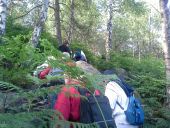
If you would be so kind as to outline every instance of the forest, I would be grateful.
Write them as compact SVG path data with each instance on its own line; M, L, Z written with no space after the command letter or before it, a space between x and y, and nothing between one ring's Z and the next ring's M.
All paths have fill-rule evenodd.
M89 89L98 89L104 94L105 81L109 81L117 76L122 78L135 89L135 94L141 101L145 114L143 128L170 128L170 17L170 0L151 0L155 2L146 2L143 0L0 0L0 98L0 128L56 128L56 123L62 127L69 128L70 124L75 128L84 128L95 127L92 125L88 125L64 120L60 120L59 113L40 104L40 101L45 99L47 94L59 92L62 86L56 86L55 90L50 87L41 88L41 85L45 84L53 80L63 79L64 75L52 77L48 76L43 80L33 76L33 74L37 67L48 60L50 66L60 68L69 78L73 78L82 81L82 85L85 85ZM70 58L65 57L57 48L63 44L66 39L69 43L72 52L79 48L84 51L87 58L87 62L101 74L92 74L86 72L74 65L75 62ZM111 70L115 73L111 75L105 75L101 73L107 70ZM52 56L56 59L47 59ZM157 2L159 5L153 4Z

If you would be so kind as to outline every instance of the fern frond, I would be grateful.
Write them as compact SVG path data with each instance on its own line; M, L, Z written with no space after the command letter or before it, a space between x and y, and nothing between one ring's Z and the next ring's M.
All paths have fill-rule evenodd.
M7 82L1 81L0 82L0 90L3 90L1 91L5 90L10 92L11 91L19 91L23 90L19 87Z

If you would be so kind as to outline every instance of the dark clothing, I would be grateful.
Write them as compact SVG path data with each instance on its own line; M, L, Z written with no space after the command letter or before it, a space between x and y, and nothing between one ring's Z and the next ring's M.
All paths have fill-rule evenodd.
M59 50L62 52L68 52L71 56L71 51L69 47L64 44L59 46Z
M81 61L79 60L87 62L86 56L85 55L83 51L82 50L78 50L74 53L73 58L75 61Z

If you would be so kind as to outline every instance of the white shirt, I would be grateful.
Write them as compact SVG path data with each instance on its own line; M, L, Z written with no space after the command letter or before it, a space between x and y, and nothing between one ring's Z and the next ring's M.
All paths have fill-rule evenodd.
M84 58L86 62L87 60L87 59L84 52L81 50L81 54Z
M112 117L114 118L117 128L138 128L138 126L131 125L127 122L126 117L124 111L127 110L129 100L124 91L116 82L112 81L110 82L106 85L105 96L107 96L109 100L110 104L111 107L113 111L112 113ZM121 108L116 102L116 101L119 102L119 103L124 109L125 110L121 109Z

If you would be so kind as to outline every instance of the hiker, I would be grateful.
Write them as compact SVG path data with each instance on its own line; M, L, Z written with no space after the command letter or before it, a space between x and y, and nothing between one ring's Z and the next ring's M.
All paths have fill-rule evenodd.
M93 94L87 90L87 89L82 86L83 87L79 87L71 86L72 85L83 85L83 83L81 81L67 77L66 75L65 78L65 86L62 87L60 92L57 94L57 98L54 105L53 109L58 111L63 115L59 118L63 119L62 117L64 117L64 121L65 120L69 121L78 122L86 124L90 124L96 122L100 127L101 128L107 128L107 127L111 128L115 128L115 124L114 121L111 116L111 110L110 106L109 101L106 96L103 96L100 92L99 90L95 90ZM86 96L88 100L82 99L81 95L82 96ZM103 112L103 116L102 117L101 111ZM106 124L104 121L105 118ZM96 98L93 97L97 96L96 97ZM96 101L97 99L98 103ZM99 107L100 105L100 109Z
M48 56L47 59L42 65L38 66L37 67L35 71L33 72L33 76L36 77L38 77L40 79L46 79L47 75L52 77L56 77L56 79L52 79L48 81L47 82L47 83L42 84L41 87L47 87L55 85L59 85L64 84L64 78L62 78L62 77L64 73L64 71L60 68L55 67L55 68L50 66L49 61L53 60L54 61L57 59L53 56Z
M112 116L115 121L117 128L137 128L140 126L130 125L126 118L125 111L126 109L127 111L129 100L125 92L124 91L117 82L113 81L112 81L110 82L106 85L105 96L107 96L109 100L111 108L112 108Z
M67 40L65 40L63 44L59 46L59 48L58 49L65 55L69 55L70 58L71 54L71 51L69 47L69 44ZM68 54L68 53L69 53L70 54Z
M48 56L46 61L42 64L36 67L36 69L33 73L33 76L37 77L41 79L44 79L45 77L49 72L51 68L49 64L50 59L51 60L55 60L57 59L53 56ZM44 70L45 70L44 74L45 73L42 78L39 77L40 73Z
M77 49L74 54L73 56L73 60L77 61L81 61L79 60L87 62L87 59L85 54L81 49Z
M77 122L80 120L80 117L79 113L80 109L80 95L78 91L77 91L75 87L71 86L68 85L79 84L81 83L77 80L65 77L65 85L67 86L63 86L61 90L57 95L58 95L54 105L54 110L56 110L60 112L66 121L67 120ZM78 96L75 96L76 95Z

